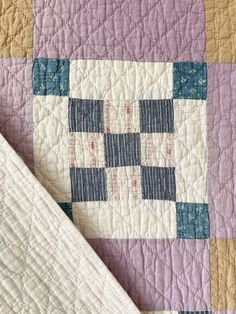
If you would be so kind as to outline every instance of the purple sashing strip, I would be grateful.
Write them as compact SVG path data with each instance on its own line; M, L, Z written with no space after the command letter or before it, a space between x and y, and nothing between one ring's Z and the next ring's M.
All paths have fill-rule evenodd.
M48 1L44 0L34 0L34 15L35 19L34 32L34 57L62 58L103 59L145 61L205 61L205 23L204 0L184 0L176 2L175 0L157 0L151 1L143 0L139 1L135 0L113 1L99 0L81 1L73 0L69 1L57 0Z
M236 211L235 207L236 201L236 186L235 182L236 174L236 88L236 65L226 64L212 64L208 66L208 91L207 114L208 140L208 181L209 207L211 231L211 238L236 238Z
M24 160L31 169L33 169L33 128L32 105L32 59L20 58L13 59L0 59L0 131L2 134L17 152Z
M103 239L93 239L88 241L100 257L134 301L140 310L152 311L165 310L196 310L203 311L210 308L210 282L209 259L209 241L205 240L185 240L181 239L169 240L125 240Z

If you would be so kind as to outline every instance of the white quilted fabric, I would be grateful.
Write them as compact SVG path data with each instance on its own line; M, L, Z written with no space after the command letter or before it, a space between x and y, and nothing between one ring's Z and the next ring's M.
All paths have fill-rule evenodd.
M0 214L0 314L52 313L56 314L63 313L140 313L135 306L111 274L106 268L82 236L46 191L35 178L2 136L0 134L0 193L1 197Z
M172 97L172 87L173 63L162 63L158 62L154 63L150 62L144 63L141 62L96 60L72 60L70 63L70 97L85 99L106 99L113 100L136 99L167 99Z

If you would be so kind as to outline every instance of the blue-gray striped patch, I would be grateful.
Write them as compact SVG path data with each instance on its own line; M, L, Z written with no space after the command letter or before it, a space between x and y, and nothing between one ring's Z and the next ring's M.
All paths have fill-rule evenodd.
M70 168L71 189L72 191L72 201L76 202L93 201L103 201L107 200L106 177L105 168Z
M175 172L175 168L171 167L170 168L160 167L147 167L142 166L141 169L142 191L142 195L143 199L152 199L165 200L169 200L176 201L176 191Z
M139 105L140 103L140 128L142 133L161 133L166 132L170 133L174 132L174 116L173 99L167 99L165 100L140 100Z
M69 132L85 132L96 133L103 132L104 128L103 121L103 100L89 100L70 98L69 101L69 108L68 112L69 118Z
M106 166L109 167L132 166L135 165L140 165L141 160L140 141L140 134L132 133L126 134L105 134L104 136L105 148L105 152Z

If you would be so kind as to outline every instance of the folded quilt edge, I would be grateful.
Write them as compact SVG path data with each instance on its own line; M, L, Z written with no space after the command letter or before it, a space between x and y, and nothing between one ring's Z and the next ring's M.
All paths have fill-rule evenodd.
M34 176L3 136L0 133L0 165L1 212L0 231L1 246L0 255L0 273L2 277L0 288L1 301L0 306L1 313L48 313L56 312L66 313L140 313L134 304L123 289L90 246L79 231L66 216L57 204Z

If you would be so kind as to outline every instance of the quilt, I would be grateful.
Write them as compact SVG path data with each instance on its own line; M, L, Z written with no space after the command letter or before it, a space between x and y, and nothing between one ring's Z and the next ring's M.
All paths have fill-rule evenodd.
M236 314L236 50L236 0L5 0L0 2L0 236L0 314L69 313L218 314Z

